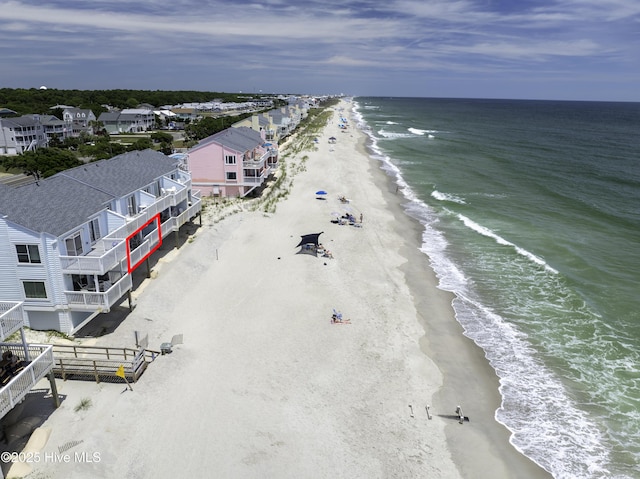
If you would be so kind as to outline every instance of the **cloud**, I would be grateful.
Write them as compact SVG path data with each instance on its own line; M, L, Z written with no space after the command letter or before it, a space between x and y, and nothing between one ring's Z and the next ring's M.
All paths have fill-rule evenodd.
M149 82L149 89L178 83L179 79L208 90L214 81L220 89L246 82L296 85L298 92L312 86L344 88L339 82L346 79L354 85L363 84L374 75L382 86L384 77L393 78L386 87L391 90L405 77L407 84L419 85L421 77L460 75L460 83L481 71L498 77L508 71L538 73L541 64L555 72L581 67L582 77L606 69L612 80L621 76L637 77L638 25L640 18L640 3L635 0L547 0L512 2L469 0L353 0L297 1L289 0L236 0L232 3L220 0L141 0L134 2L127 0L48 0L0 0L0 53L13 64L2 80L17 85L47 75L66 80L70 88L89 87L98 83L120 88L123 82ZM50 67L46 72L36 67L45 60ZM180 72L171 80L163 71ZM24 74L32 67L33 75Z

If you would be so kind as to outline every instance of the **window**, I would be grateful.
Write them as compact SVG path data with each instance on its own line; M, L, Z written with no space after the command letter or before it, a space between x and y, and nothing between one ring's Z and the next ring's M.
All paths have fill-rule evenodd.
M40 264L41 262L38 245L16 245L16 250L18 258L18 263L35 263Z
M25 293L25 298L38 299L45 299L47 298L45 285L44 282L30 281L23 281L23 285Z
M225 164L230 165L235 165L236 163L236 156L234 155L225 155Z
M89 222L90 236L91 242L93 243L97 241L97 240L101 238L100 227L98 218L95 218Z
M78 256L82 254L82 242L80 232L78 232L73 235L65 239L65 244L67 252L67 255L72 256Z
M237 180L237 173L235 172L227 172L226 175L226 179L229 180Z

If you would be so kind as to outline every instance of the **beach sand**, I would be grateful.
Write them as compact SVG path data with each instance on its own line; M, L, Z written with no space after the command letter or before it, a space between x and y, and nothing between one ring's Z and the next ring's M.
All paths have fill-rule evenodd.
M289 193L277 203L275 212L238 206L238 211L217 222L206 210L201 228L180 248L155 263L152 277L136 290L136 308L114 331L91 342L100 345L134 346L134 330L148 335L151 350L181 333L185 342L154 361L130 392L124 384L56 381L64 402L40 427L48 436L31 477L72 478L172 478L195 477L242 478L475 478L541 478L550 476L508 444L508 431L493 419L500 402L497 379L481 351L464 335L453 315L450 294L438 289L426 256L420 252L421 228L405 214L394 183L365 152L365 137L352 122L346 133L338 128L338 111L318 138L317 150L292 154L283 160ZM323 232L320 240L334 258L302 254L296 246L303 234ZM364 220L361 227L331 223L332 214L347 211ZM334 307L351 323L331 323ZM470 420L461 424L454 416L458 404ZM85 410L73 411L84 397L92 400ZM350 103L341 101L341 114L350 118ZM316 199L318 189L329 192L324 199ZM341 194L350 199L348 205L338 201ZM338 138L335 144L327 143L330 136Z

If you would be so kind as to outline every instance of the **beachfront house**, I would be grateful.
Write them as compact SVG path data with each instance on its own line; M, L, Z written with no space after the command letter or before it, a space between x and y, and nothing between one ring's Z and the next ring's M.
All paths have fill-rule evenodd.
M109 312L111 307L127 296L131 307L132 274L160 245L168 234L175 231L200 213L200 195L191 189L191 177L184 164L153 150L131 152L64 171L31 184L13 188L0 183L0 300L23 303L25 325L36 330L56 330L71 335L100 313Z
M297 107L289 105L290 106L279 108L281 109L270 110L268 113L271 118L273 123L276 127L276 133L281 139L292 133L297 127L303 118L302 111Z
M24 115L24 116L9 118L0 118L0 155L12 156L21 154L27 151L33 151L38 148L47 146L47 138L39 115Z
M265 140L260 133L247 127L238 127L224 130L202 140L195 146L188 151L187 158L188 167L192 174L193 184L205 195L229 197L236 196L243 197L262 185L277 165L278 155L276 147Z
M257 114L253 114L252 116L239 121L233 124L232 127L236 128L245 126L260 133L265 142L277 145L280 139L277 128L268 112L264 112Z

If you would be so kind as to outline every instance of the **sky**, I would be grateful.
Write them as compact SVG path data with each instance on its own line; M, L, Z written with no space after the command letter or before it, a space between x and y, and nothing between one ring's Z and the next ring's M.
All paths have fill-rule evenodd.
M180 90L256 93L341 94L359 96L393 96L618 101L640 101L640 0L263 0L259 3L245 0L222 1L210 0L0 0L0 87L25 88Z

